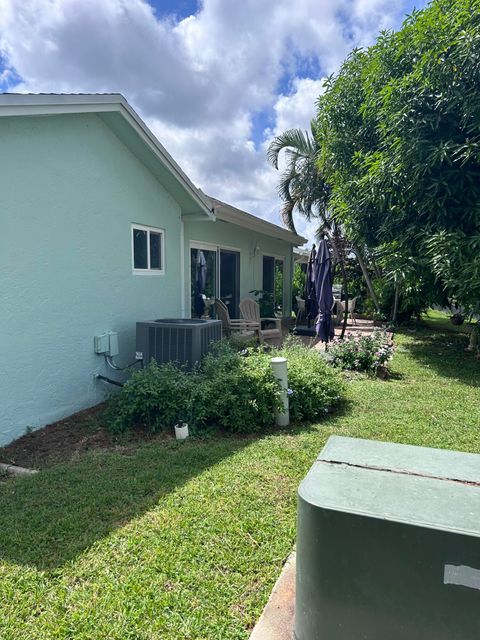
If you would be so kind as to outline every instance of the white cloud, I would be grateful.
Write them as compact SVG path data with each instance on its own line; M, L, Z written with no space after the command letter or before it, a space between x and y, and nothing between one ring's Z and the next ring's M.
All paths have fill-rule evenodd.
M275 118L275 128L274 133L277 135L291 128L298 128L309 131L310 129L310 123L315 111L315 105L319 95L323 94L325 77L318 80L307 78L294 78L292 85L292 92L288 95L279 95L274 106Z
M276 193L277 173L266 164L265 149L271 136L291 127L307 129L315 110L315 101L322 88L322 79L305 77L305 61L325 75L334 72L353 45L370 43L380 28L398 26L407 1L373 0L246 0L204 0L198 13L179 22L158 18L145 0L0 0L0 53L9 66L1 75L3 82L15 77L14 70L23 80L10 90L41 92L122 92L152 128L161 141L197 184L209 193L278 223L279 202ZM271 118L262 135L253 125L259 113ZM299 229L310 233L310 226L299 220Z

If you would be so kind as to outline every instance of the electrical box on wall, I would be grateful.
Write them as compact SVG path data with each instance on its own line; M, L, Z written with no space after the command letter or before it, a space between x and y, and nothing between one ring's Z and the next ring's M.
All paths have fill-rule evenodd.
M110 357L117 356L119 353L118 338L118 333L116 332L108 332L109 340L109 350L107 355L112 356Z
M106 354L109 349L109 337L107 333L94 336L94 349L97 354Z
M478 640L480 628L480 455L332 436L299 488L295 639L300 640L347 640L364 638L370 640Z
M107 332L105 333L94 336L94 349L97 354L104 354L110 356L110 357L117 356L119 352L118 341L118 332Z

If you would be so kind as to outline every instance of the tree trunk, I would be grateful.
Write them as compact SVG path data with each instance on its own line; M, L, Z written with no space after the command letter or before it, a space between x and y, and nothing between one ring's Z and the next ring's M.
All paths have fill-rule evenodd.
M469 344L465 351L477 351L479 348L479 343L480 323L480 319L472 328L471 330Z
M400 287L400 283L397 282L395 286L395 292L393 310L392 317L392 321L395 322L397 317L399 299Z
M364 261L360 251L356 246L352 245L352 248L356 256L360 266L368 289L373 302L378 313L380 313L380 307L379 302L373 287L371 279Z

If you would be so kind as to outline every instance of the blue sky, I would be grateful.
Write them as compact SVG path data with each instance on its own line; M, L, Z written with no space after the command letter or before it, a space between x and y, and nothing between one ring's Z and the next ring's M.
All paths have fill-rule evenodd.
M195 0L152 0L150 3L159 17L173 16L180 20L198 12L200 3Z
M121 92L199 187L208 193L278 224L280 203L276 193L278 173L266 163L265 150L273 136L291 127L308 128L325 75L335 72L352 47L371 45L382 28L398 29L412 7L423 8L425 1L397 0L212 0L91 0L0 0L0 89L4 91L59 92ZM298 219L298 230L311 239L315 228Z

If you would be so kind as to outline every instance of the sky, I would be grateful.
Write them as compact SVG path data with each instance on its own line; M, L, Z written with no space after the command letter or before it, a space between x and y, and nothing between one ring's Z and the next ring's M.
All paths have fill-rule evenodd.
M43 0L0 0L0 91L21 92L121 92L197 186L210 195L280 225L281 202L277 194L278 174L266 161L266 150L273 137L292 127L308 130L325 77L337 71L351 48L372 44L381 29L398 29L406 15L425 6L426 0L243 0ZM296 217L297 231L312 241L316 224Z

